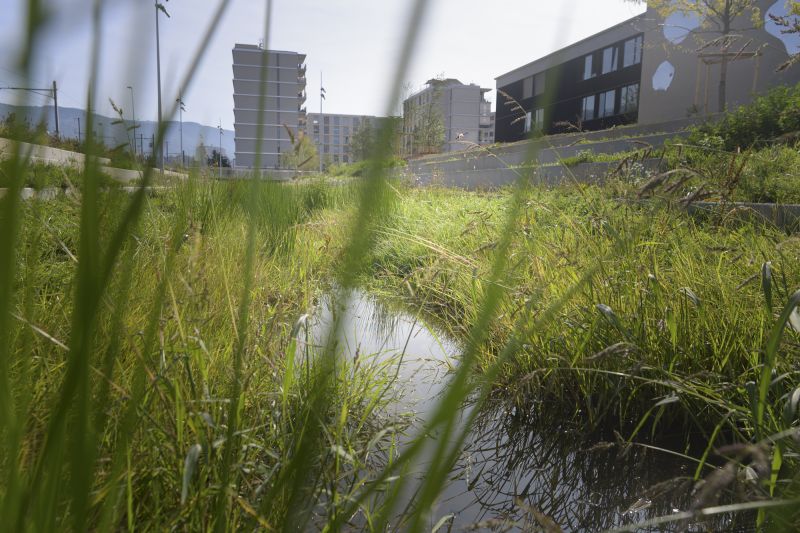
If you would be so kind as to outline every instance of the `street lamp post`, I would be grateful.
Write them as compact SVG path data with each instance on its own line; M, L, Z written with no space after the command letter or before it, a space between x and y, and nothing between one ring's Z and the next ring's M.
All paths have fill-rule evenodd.
M131 101L133 128L133 138L134 140L133 145L133 149L134 157L136 154L136 127L137 129L135 114L135 107L134 90L132 86L126 86L130 90L131 96Z
M176 101L179 106L180 140L180 150L181 156L182 166L185 166L185 159L183 146L182 129L182 113L185 109L185 104L182 99L182 94L179 94L179 98Z
M160 63L159 16L159 10L163 10L166 13L164 6L157 1L155 3L156 29L156 40L157 62L157 71L158 115L158 131L161 132L162 120L162 107L161 86ZM163 151L162 145L157 148L158 150L157 162L162 175L164 170Z
M218 128L219 136L218 160L218 165L219 169L218 173L220 180L222 177L222 162L221 143L222 135L223 131L221 125L221 118L219 124Z

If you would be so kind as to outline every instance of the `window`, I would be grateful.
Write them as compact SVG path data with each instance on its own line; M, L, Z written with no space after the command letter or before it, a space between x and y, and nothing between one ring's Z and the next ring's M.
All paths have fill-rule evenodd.
M584 69L583 80L588 80L594 77L593 72L593 60L592 55L586 55L584 61Z
M524 127L524 132L527 133L531 131L532 117L532 113L527 111L526 115Z
M602 74L607 74L614 71L618 69L618 51L617 47L610 47L603 50L603 55Z
M534 111L533 118L533 127L538 131L542 131L544 123L544 108L539 108Z
M591 120L595 118L595 96L591 95L583 98L582 105L582 118L584 121Z
M545 90L545 74L543 71L542 73L536 74L533 79L533 86L534 96L537 96L543 94Z
M527 77L523 79L523 87L522 98L525 99L533 97L533 77Z
M627 40L624 44L624 50L623 67L626 67L641 63L643 42L643 36L640 35L632 39Z
M612 90L599 94L598 118L607 117L614 115L615 107L615 99L616 91Z
M631 113L638 110L639 88L639 84L634 84L621 88L620 105L620 113Z

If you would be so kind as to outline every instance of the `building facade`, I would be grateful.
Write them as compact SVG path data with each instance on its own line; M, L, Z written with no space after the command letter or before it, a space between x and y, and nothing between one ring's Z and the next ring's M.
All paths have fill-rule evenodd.
M518 141L537 131L546 134L583 130L596 130L631 123L650 124L716 113L719 108L718 94L722 57L727 56L727 107L732 108L750 102L755 94L762 93L774 85L800 83L800 67L778 73L777 68L793 53L800 52L800 43L777 31L769 15L785 13L785 1L758 0L764 22L755 28L749 16L735 22L735 41L724 50L707 44L714 37L698 17L679 12L666 18L651 9L622 23L496 78L497 94L496 140L500 142Z
M306 133L313 141L321 158L324 163L351 163L356 161L359 156L353 152L353 136L363 127L368 127L375 131L379 128L382 118L373 116L337 114L330 114L308 113Z
M304 103L306 98L305 55L298 52L266 50L257 45L236 44L233 50L233 83L235 147L235 163L237 168L277 169L283 167L281 154L292 151L292 140L287 128L292 129L292 136L306 127L306 114ZM259 108L263 112L259 118Z
M494 138L494 133L487 133L492 129L491 104L485 100L485 94L491 89L485 89L473 84L466 85L455 79L431 79L426 83L426 87L407 98L403 104L403 155L411 156L429 153L458 151L467 149L471 144L481 144L481 138Z

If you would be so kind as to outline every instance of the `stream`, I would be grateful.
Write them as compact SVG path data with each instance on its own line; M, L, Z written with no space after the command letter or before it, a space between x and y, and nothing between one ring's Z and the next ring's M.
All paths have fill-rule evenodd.
M496 402L488 402L482 409L470 430L464 447L430 516L429 528L448 515L439 531L487 530L512 531L539 529L535 515L542 512L564 531L598 531L634 524L687 509L691 503L695 463L680 456L636 445L625 448L608 442L591 442L575 428L543 424L534 414ZM447 384L450 371L458 364L460 348L458 343L404 312L386 307L363 292L355 291L338 314L340 324L336 351L343 356L385 361L393 357L399 395L390 408L400 412L413 412L413 421L403 444L407 444L432 411ZM324 345L335 316L328 298L320 302L309 323L309 343ZM736 522L748 523L745 517L721 516L712 523L685 525L687 531L748 530ZM424 455L411 467L418 479L425 475L428 456ZM678 524L672 523L639 531L678 530ZM457 415L461 423L472 407L466 404Z

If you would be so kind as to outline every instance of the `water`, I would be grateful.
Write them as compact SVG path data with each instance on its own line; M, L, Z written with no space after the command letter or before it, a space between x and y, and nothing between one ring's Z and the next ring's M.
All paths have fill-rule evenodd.
M687 509L691 502L692 478L696 464L685 458L637 445L625 447L615 443L592 440L563 424L541 423L541 409L508 408L503 404L491 403L483 407L470 431L462 454L451 472L446 486L430 516L430 527L442 517L452 515L441 531L484 530L524 530L536 526L541 513L549 517L565 531L598 531L635 523ZM386 371L397 373L398 396L392 405L394 413L413 413L413 423L406 444L429 415L447 384L448 374L458 363L460 349L458 343L437 332L409 314L387 308L363 293L355 291L344 308L335 313L328 298L322 301L309 324L309 343L323 346L334 318L337 314L341 325L336 347L343 355L377 363L394 362ZM689 526L689 531L740 529L727 515L713 524ZM429 455L424 455L411 468L421 478L429 469ZM677 523L641 531L677 530ZM466 404L457 415L462 422L471 407ZM402 530L399 517L393 525ZM436 436L431 436L431 449L435 444Z

